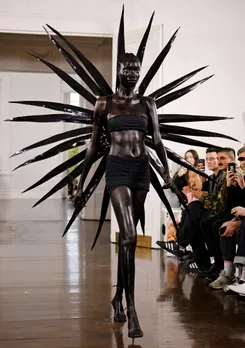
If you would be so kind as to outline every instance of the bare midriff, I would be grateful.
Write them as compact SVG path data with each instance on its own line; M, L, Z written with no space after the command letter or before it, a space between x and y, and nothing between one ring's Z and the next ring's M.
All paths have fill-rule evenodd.
M127 158L134 158L143 157L147 156L147 151L145 145L145 133L142 132L137 130L125 130L120 131L117 131L110 133L111 139L111 146L109 155L112 155Z

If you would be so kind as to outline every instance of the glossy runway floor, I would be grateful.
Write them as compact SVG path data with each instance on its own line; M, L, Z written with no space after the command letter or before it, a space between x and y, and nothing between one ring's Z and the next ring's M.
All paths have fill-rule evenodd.
M89 348L128 348L134 346L140 348L176 347L187 348L245 347L245 303L235 296L224 296L223 291L212 292L201 281L179 269L175 259L165 257L161 250L137 249L136 272L136 303L144 337L133 342L127 336L127 325L113 325L110 301L114 292L113 286L116 280L117 246L109 243L109 222L105 223L102 235L93 251L90 251L96 229L97 223L77 220L66 237L62 239L61 235L70 214L67 201L52 200L34 209L30 209L32 202L28 200L5 201L0 201L0 278L1 282L0 293L0 348L7 348Z

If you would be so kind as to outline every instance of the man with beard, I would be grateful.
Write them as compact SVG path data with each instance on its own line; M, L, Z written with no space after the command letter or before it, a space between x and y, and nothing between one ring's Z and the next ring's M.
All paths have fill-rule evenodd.
M218 278L209 285L212 289L220 289L228 287L228 290L234 290L234 286L245 283L245 229L244 222L241 221L245 214L244 210L245 204L245 148L243 146L238 152L238 159L240 163L240 167L235 172L227 171L227 182L228 202L227 209L231 209L229 211L228 219L219 226L216 225L216 230L212 231L217 234L218 234L217 228L219 227L220 241L220 245L222 256L224 262L223 266L224 270L220 274ZM235 269L236 264L239 270L238 281L234 279ZM233 286L229 287L233 282L234 281L236 282ZM236 244L238 244L238 249L236 254ZM244 286L241 290L245 293Z
M208 182L209 188L211 185L211 189L206 192L197 188L192 191L194 196L199 199L203 204L204 212L200 218L199 225L201 234L200 238L203 238L208 250L209 257L213 256L215 261L213 265L209 268L203 269L202 272L207 275L208 279L216 279L223 267L223 262L220 247L219 232L219 228L223 222L229 220L230 211L232 205L228 199L228 194L226 180L226 174L228 163L235 162L235 151L231 148L223 148L218 150L217 157L218 155L218 172L216 177L214 173L213 178L219 183L217 184L213 183L212 181Z

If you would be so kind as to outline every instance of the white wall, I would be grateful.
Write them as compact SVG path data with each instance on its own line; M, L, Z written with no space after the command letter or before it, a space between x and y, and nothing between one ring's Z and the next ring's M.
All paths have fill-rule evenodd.
M40 0L10 0L8 1L1 1L0 16L0 31L15 32L22 32L43 33L43 25L47 23L67 34L73 34L98 35L102 36L111 35L114 25L118 23L117 18L113 18L112 13L118 16L123 2L116 0L106 0L108 1L93 0L89 2L85 0L74 0L66 1L54 0L50 1L46 0L38 1ZM125 4L130 3L130 0L125 0Z
M207 69L199 74L200 78L204 77L210 74L216 74L213 78L184 97L164 107L164 112L188 113L231 116L236 117L232 121L204 123L189 126L209 130L217 131L231 135L244 143L245 123L244 87L245 75L245 47L244 43L245 33L244 15L245 11L245 2L241 0L162 0L144 1L144 10L139 17L134 14L126 13L127 23L126 28L130 29L145 26L152 11L156 10L154 24L164 23L164 41L167 42L175 30L180 26L180 30L176 40L164 64L164 83L167 83L195 69L205 65L210 65ZM215 138L209 141L221 145L232 146L237 149L243 145ZM182 154L189 146L181 146L177 144L171 144L172 148ZM134 1L135 10L143 1ZM193 82L199 78L195 77ZM204 154L203 150L199 153Z
M62 92L60 79L53 74L23 73L0 73L0 84L1 88L0 93L1 98L0 113L0 137L1 141L0 174L0 198L18 198L22 197L35 198L40 198L61 178L60 176L23 195L20 193L27 188L60 163L60 154L47 160L34 163L13 172L12 171L16 166L54 146L52 145L29 151L26 153L10 159L8 157L20 149L40 140L58 133L62 131L63 125L58 123L51 124L25 123L18 123L4 122L5 119L23 115L48 113L46 109L14 104L7 104L11 100L41 100L60 101ZM55 197L61 197L60 191Z

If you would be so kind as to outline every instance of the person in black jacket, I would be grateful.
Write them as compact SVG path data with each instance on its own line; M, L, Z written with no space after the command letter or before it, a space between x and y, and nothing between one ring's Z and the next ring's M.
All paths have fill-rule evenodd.
M179 225L178 238L178 242L164 242L158 241L157 243L160 247L184 260L189 259L193 259L193 255L195 261L191 269L197 265L198 269L206 271L211 267L209 254L205 244L204 239L200 231L200 221L202 216L206 211L202 202L198 199L192 202L188 205L189 209L189 214L184 211ZM206 192L211 197L216 197L220 190L226 175L224 171L220 170L218 164L217 149L213 148L208 148L206 151L206 161L208 169L214 173L210 177L216 181L209 180L202 184L200 179L198 185L198 180L196 181L196 185L189 185L189 190L200 190L201 193ZM191 255L186 249L187 245L191 245L194 253ZM186 266L190 265L187 261ZM183 187L187 189L187 186Z
M245 169L245 146L238 151L238 159L240 163L240 167L235 172L227 171L227 191L228 195L227 204L227 210L229 213L225 222L218 224L218 220L213 231L216 234L220 233L220 244L222 255L224 262L224 270L222 270L218 278L209 285L213 289L225 289L235 281L234 275L235 269L233 262L236 254L236 245L238 242L238 252L245 252L244 241L245 243L245 229L241 222L240 217L242 208L239 207L245 207L245 178L243 168ZM242 262L240 269L245 268L245 262ZM245 260L245 253L241 255Z
M186 195L182 192L183 188L187 186L188 186L187 181L186 175L187 173L187 168L181 167L180 167L178 171L174 174L173 180L177 188L181 194L184 201L187 201ZM196 167L198 167L199 160L199 156L197 152L195 150L191 149L190 149L188 150L187 150L184 157L187 162L188 160L188 162Z

